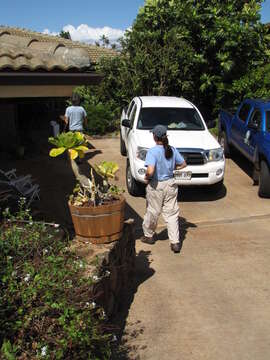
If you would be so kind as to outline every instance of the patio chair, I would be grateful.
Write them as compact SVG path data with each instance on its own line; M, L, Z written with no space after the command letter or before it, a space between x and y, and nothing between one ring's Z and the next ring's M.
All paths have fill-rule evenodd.
M0 174L1 174L5 177L11 180L12 179L16 178L16 169L12 169L8 171L4 172L4 171L0 169Z
M40 189L38 184L33 184L31 175L24 175L17 177L16 174L16 168L6 172L0 170L0 185L4 186L8 189L12 189L12 198L18 200L20 197L24 197L26 200L26 206L29 207L34 200L39 200L39 193Z
M0 204L5 202L9 200L12 196L12 189L3 189L5 190L0 190Z
M6 172L0 169L0 184L11 184L15 186L17 185L21 187L27 186L31 186L32 184L32 177L30 174L26 175L22 175L18 177L17 177L16 173L16 169L13 169Z
M13 187L13 191L12 196L16 198L18 200L23 197L24 198L26 199L26 207L29 208L33 201L40 200L39 194L40 190L39 186L38 184L34 184L30 187L29 187L21 189L17 187Z

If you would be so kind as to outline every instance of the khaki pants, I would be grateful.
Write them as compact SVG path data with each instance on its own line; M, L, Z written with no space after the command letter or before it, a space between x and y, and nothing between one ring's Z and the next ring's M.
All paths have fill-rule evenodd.
M177 202L178 188L173 179L169 179L169 180L158 182L151 181L147 186L146 191L146 212L144 217L143 226L143 231L145 236L150 237L154 235L156 228L158 220L159 215L162 214L167 226L168 232L168 236L171 243L179 243L179 207Z

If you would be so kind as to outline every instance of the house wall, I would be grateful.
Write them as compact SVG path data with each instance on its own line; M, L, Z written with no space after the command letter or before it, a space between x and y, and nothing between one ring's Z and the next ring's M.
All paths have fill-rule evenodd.
M69 85L60 86L58 85L52 85L46 86L42 85L24 86L18 86L10 85L12 86L7 85L3 86L0 85L0 98L26 98L49 97L70 97L75 86Z

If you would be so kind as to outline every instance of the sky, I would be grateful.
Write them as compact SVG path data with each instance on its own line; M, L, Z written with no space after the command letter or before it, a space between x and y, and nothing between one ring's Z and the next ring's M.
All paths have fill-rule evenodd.
M13 27L18 27L51 34L57 34L63 29L70 32L72 39L92 43L99 40L103 34L109 38L112 43L124 34L124 31L130 27L135 19L139 9L144 4L144 0L79 0L75 1L61 0L9 0L0 0L0 25L7 25ZM262 6L261 19L263 23L270 22L270 0L265 0Z

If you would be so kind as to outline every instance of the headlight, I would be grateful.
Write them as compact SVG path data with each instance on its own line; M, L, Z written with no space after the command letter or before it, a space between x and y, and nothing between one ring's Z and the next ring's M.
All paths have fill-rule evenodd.
M148 148L141 147L137 147L137 158L143 161L145 161L146 156L148 149Z
M216 148L218 149L214 149L212 150L206 151L207 160L210 162L215 161L219 161L223 159L224 157L223 148Z

